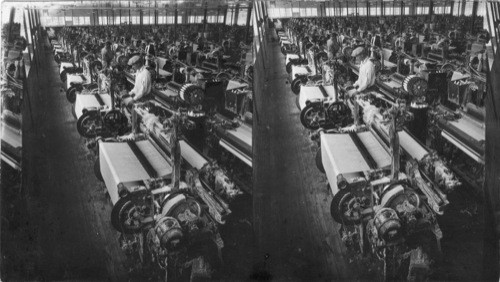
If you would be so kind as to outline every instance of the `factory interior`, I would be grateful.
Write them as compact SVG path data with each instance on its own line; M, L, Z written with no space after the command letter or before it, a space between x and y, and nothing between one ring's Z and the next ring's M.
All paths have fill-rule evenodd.
M253 34L251 17L253 4L249 1L7 1L2 4L2 31L4 62L2 81L2 223L1 227L2 281L162 281L187 281L207 279L238 280L250 275L253 244L252 219L252 91L253 63L252 48Z
M129 1L87 0L4 0L1 4L1 54L0 277L1 281L499 281L500 275L500 154L500 51L500 2L493 0L141 0Z
M255 11L257 19L255 46L254 106L254 226L258 257L266 257L267 273L273 278L295 281L498 281L498 210L499 164L497 156L500 128L497 117L500 70L498 65L499 1L452 1L430 0L402 1L257 1Z

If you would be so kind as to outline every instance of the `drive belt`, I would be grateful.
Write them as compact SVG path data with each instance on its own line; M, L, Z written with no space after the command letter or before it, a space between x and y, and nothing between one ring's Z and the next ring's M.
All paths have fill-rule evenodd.
M356 133L351 132L349 135L360 152L366 162L370 168L371 169L376 169L377 165L375 161L368 151L364 144L362 142L359 138L359 137Z
M105 106L105 104L100 95L98 94L94 94L94 95L96 99L100 105L101 106Z
M319 89L324 97L327 98L328 96L327 92L326 91L326 90L323 85L319 85Z
M149 161L142 152L134 141L127 141L127 143L132 151L139 161L148 174L150 178L155 178L157 177L157 173Z

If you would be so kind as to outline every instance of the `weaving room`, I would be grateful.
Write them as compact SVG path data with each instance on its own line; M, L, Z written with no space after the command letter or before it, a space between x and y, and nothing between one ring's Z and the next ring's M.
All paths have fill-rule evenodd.
M258 247L256 256L267 262L264 272L273 278L298 281L498 281L499 195L498 141L500 130L497 116L500 72L498 46L500 5L498 1L440 0L369 0L295 1L277 0L273 1L255 1L255 40L254 119L254 226Z
M88 0L5 0L1 2L2 44L0 124L0 281L500 281L500 190L500 83L500 2L495 0L143 0L128 1Z
M1 281L167 281L238 280L250 276L253 244L252 219L252 146L253 106L252 1L161 0L155 1L12 1L2 2L2 98Z

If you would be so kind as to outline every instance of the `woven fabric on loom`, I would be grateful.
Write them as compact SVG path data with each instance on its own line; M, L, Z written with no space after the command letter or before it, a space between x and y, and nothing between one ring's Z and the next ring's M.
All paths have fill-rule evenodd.
M449 121L450 124L468 135L478 141L485 140L485 128L478 125L478 123L465 116L463 116L463 117L455 121Z
M225 131L232 137L234 137L235 140L239 141L240 145L244 146L246 150L251 152L252 144L252 129L247 125L241 122L240 126L234 129L229 130Z
M235 89L243 88L248 87L248 84L246 83L241 83L237 81L231 80L230 79L226 88L226 92L227 91Z
M111 198L114 205L119 198L117 186L121 183L125 183L149 179L150 177L148 173L127 143L108 143L104 142L99 144L99 152L101 173ZM167 176L172 173L172 168L169 163L147 139L143 141L137 141L136 145L154 169L159 177Z
M66 79L67 80L66 83L67 84L66 86L68 90L70 88L72 83L75 84L82 84L84 81L80 74L67 74Z
M205 165L208 161L188 144L184 140L180 140L179 142L181 150L181 155L182 157L190 166L199 170ZM171 134L163 132L159 135L161 135L162 139L166 141L169 144Z
M399 140L401 148L408 153L411 157L417 159L415 160L419 161L425 156L429 153L425 148L416 141L414 137L411 136L404 130L398 132ZM389 136L389 129L387 125L381 125L380 128L382 129L386 136Z
M73 64L68 62L61 62L60 69L60 73L62 73L63 72L65 68L72 68L73 66Z
M2 121L1 128L1 139L8 144L14 148L18 148L22 147L22 141L21 132L20 128L18 129L15 128L3 122Z
M75 112L77 116L77 118L79 118L83 115L82 111L84 110L82 109L95 108L101 108L100 104L94 95L81 95L81 94L76 96L75 107ZM111 108L111 96L107 94L100 94L100 96L105 105L109 108Z
M400 143L401 147L412 157L419 161L425 156L428 154L428 151L422 146L412 137L405 131L401 131L398 135L399 135Z
M347 134L322 134L321 139L321 146L328 159L323 161L330 162L337 175L341 173L343 174L348 173L366 171L370 170L370 167L350 136ZM377 165L377 168L383 168L391 165L391 157L374 136L371 132L363 132L357 134L359 138Z
M308 74L309 74L308 69L307 71L306 67L300 66L293 66L292 69L292 74L291 76L293 80L297 75Z

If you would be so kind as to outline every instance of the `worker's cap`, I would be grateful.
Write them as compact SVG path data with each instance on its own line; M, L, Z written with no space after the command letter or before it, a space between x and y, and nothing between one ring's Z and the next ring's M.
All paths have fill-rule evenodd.
M362 47L358 47L354 49L351 54L352 57L356 57L360 55L364 52L364 48Z
M133 56L133 57L129 59L128 64L130 66L131 66L139 62L141 58L139 55L137 55Z

